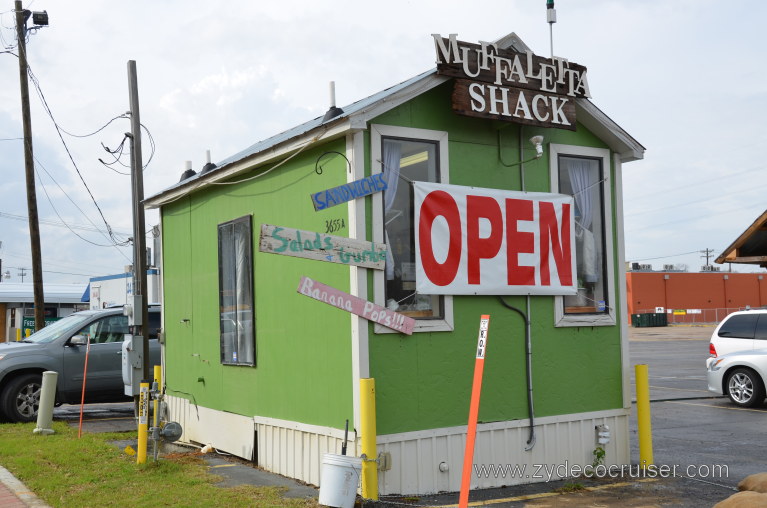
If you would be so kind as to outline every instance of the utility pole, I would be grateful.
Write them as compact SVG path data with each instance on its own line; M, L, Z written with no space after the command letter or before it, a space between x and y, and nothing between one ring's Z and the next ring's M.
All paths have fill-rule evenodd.
M148 337L147 280L146 246L143 181L143 164L141 146L141 129L137 80L136 62L131 59L128 63L128 77L131 127L131 133L127 134L131 141L131 157L133 221L134 226L133 231L133 287L134 303L133 310L134 328L131 334L143 337L143 380L149 382L152 378L152 372L150 368L150 361Z
M35 322L35 330L39 331L45 326L44 311L44 299L40 236L35 184L33 150L32 146L31 123L28 82L28 69L26 49L26 22L32 12L23 10L21 0L15 0L16 27L18 44L18 52L23 128L25 168L29 225L32 262L34 308Z
M713 249L708 249L709 248L699 251L704 255L700 256L706 258L706 266L710 266L709 261L710 258L712 257L714 252Z

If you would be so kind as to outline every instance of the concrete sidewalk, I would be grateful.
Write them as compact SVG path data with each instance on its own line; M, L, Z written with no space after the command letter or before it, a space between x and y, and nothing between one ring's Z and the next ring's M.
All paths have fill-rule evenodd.
M0 507L7 508L21 508L30 507L45 508L49 506L41 500L20 481L16 478L7 470L0 465Z

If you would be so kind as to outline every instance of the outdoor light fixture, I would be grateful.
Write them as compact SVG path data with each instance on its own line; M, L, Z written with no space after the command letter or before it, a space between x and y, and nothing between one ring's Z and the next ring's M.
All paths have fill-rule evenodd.
M532 137L529 141L535 146L536 152L536 158L540 158L543 154L543 148L542 144L544 139L544 137L540 135L537 135Z
M33 24L39 26L48 26L49 24L47 11L34 11L32 15Z

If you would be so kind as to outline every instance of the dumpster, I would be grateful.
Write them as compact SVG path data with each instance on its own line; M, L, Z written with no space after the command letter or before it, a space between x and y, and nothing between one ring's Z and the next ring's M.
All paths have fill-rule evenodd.
M659 327L668 325L666 313L642 313L640 314L632 314L631 321L633 327Z

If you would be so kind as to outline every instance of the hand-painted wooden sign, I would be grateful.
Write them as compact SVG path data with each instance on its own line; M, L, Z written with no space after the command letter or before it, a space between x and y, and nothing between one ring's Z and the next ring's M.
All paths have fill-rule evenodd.
M453 111L468 116L497 119L524 124L572 130L576 129L575 98L590 98L587 76L587 68L559 57L545 58L531 53L502 48L495 44L484 42L473 44L457 40L456 33L446 38L433 34L437 56L437 73L456 78L453 94Z
M383 307L341 291L304 276L301 280L297 291L301 294L354 314L402 333L411 335L415 325L415 320L402 314L391 311Z
M318 211L358 198L382 191L388 187L382 173L371 175L371 176L313 194L311 196L315 210Z
M263 252L272 253L362 267L383 270L385 266L386 253L387 247L383 244L346 238L337 236L265 224L262 224L259 250Z

